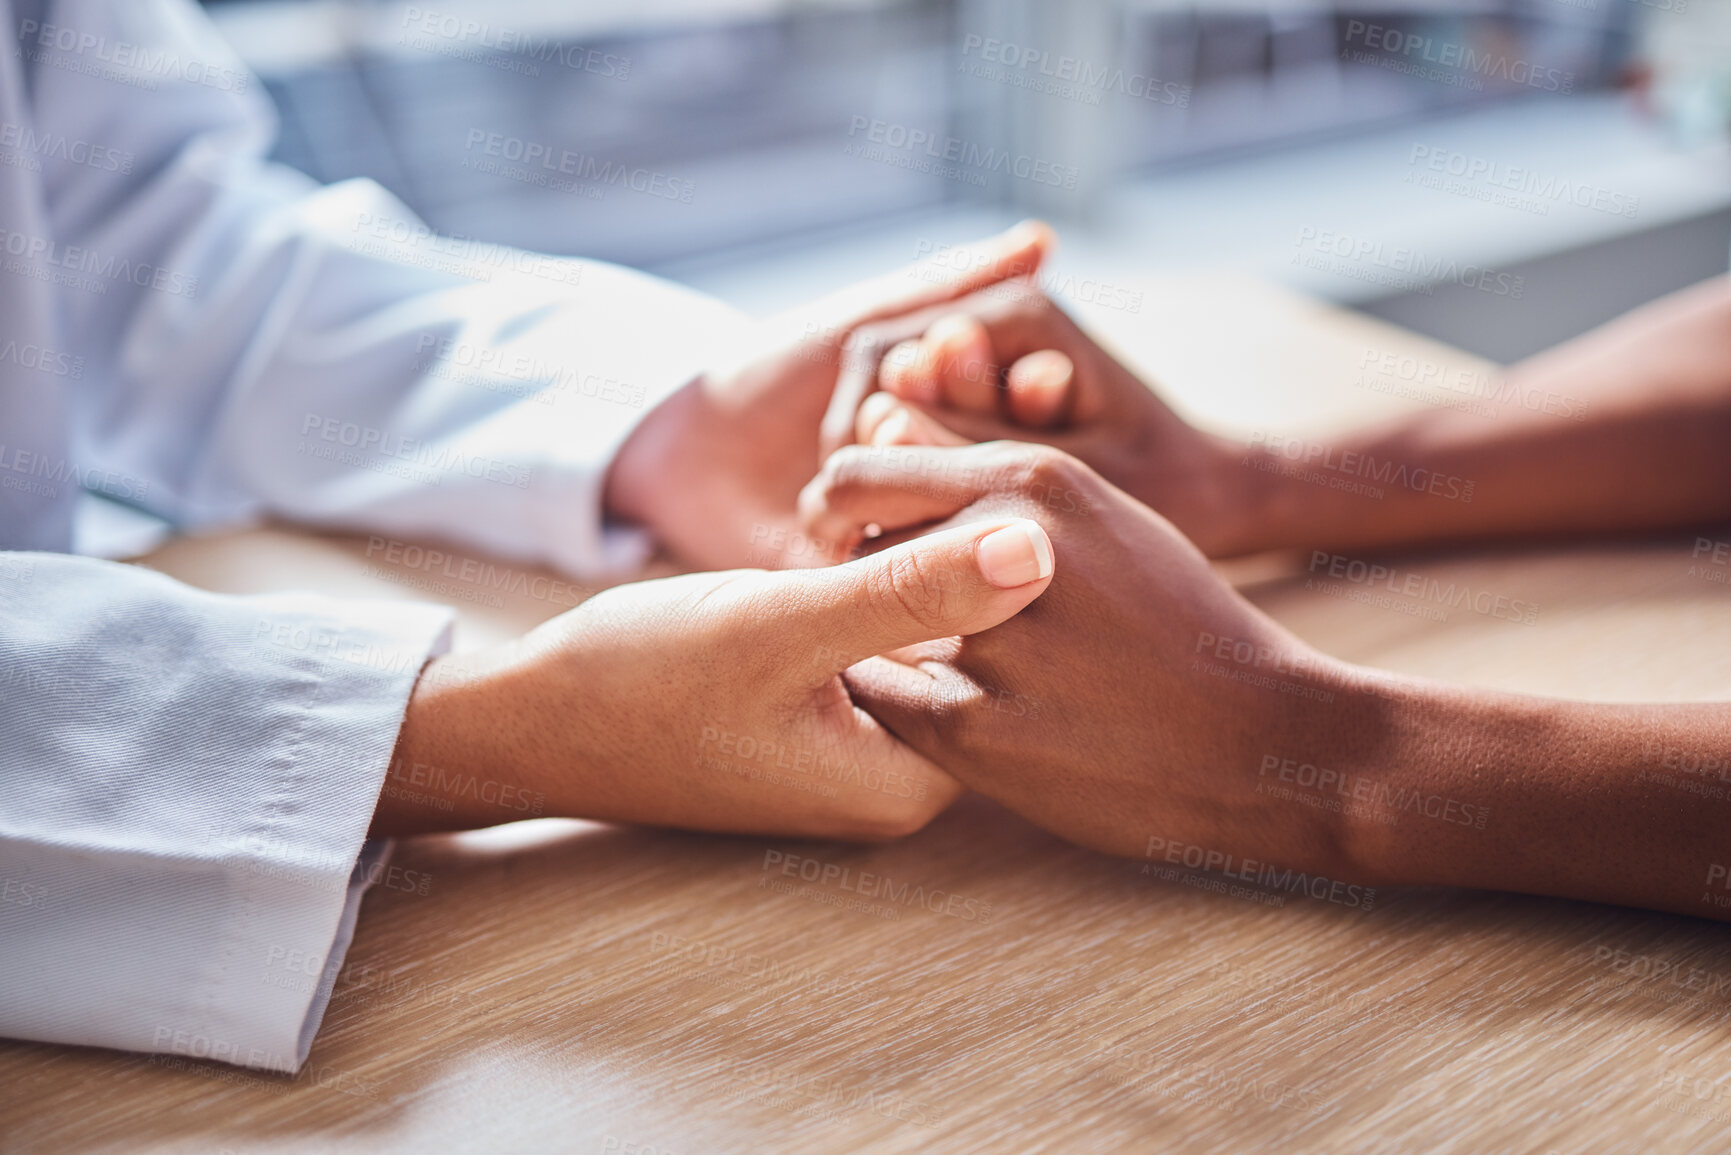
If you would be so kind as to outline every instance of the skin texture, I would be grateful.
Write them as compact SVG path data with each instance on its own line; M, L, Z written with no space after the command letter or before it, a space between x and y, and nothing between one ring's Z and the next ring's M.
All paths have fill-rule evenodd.
M849 431L861 386L875 377L878 357L890 334L924 331L932 311L985 286L1036 273L1052 242L1049 228L1028 221L974 247L969 262L917 265L856 286L765 324L750 344L763 351L738 367L705 373L650 412L620 449L606 480L604 500L611 516L648 527L662 544L694 568L785 568L826 564L838 558L803 539L789 550L787 534L798 527L795 502L801 487L818 471L825 416ZM840 377L854 403L832 408Z
M1236 466L1243 456L1242 446L1189 428L1145 383L1087 336L1064 311L1036 289L1014 284L986 288L927 314L934 322L926 334L902 341L886 357L877 378L883 390L967 441L1011 439L1048 444L1084 461L1106 479L1156 509L1211 557L1248 550L1236 537L1257 476Z
M730 566L768 531L804 527L825 546L768 565L816 565L871 541L894 560L918 529L998 526L1007 516L1038 520L1055 544L1059 575L1034 605L978 588L978 557L895 561L836 603L809 610L819 575L709 574L621 588L581 606L505 652L434 663L412 700L397 761L455 774L455 811L435 816L386 796L375 831L453 828L507 820L460 789L465 772L544 792L550 813L731 830L881 839L919 827L962 788L940 769L1083 845L1142 858L1178 846L1339 879L1497 887L1722 917L1710 897L1731 892L1713 814L1682 794L1643 787L1638 772L1655 746L1706 754L1721 749L1731 707L1586 705L1452 688L1351 666L1306 648L1216 579L1203 558L1281 547L1366 548L1465 538L1669 528L1731 517L1731 287L1700 285L1515 367L1494 418L1439 410L1343 436L1320 451L1397 462L1416 474L1475 484L1471 503L1395 486L1379 502L1283 476L1280 446L1235 444L1194 430L1019 277L1036 268L1050 241L1039 228L983 245L983 257L837 297L745 368L706 375L644 421L608 477L609 510L647 525L692 563ZM814 795L736 773L742 736L794 759L928 776L924 799ZM1404 809L1398 828L1277 795L1305 765L1328 770L1333 791ZM898 627L849 633L868 605L899 607ZM822 451L854 441L798 496ZM967 444L1008 435L1040 445Z
M1729 893L1722 819L1687 794L1643 785L1639 773L1654 745L1704 753L1723 749L1731 705L1604 706L1462 689L1348 665L1307 647L1238 596L1171 524L1076 460L1048 448L1000 442L969 446L853 447L833 456L802 498L806 511L827 524L898 531L1020 514L1044 523L1056 549L1059 571L1045 597L996 629L906 649L853 667L843 676L854 699L895 734L960 780L1067 839L1113 854L1174 862L1192 855L1222 871L1295 870L1343 883L1476 886L1640 906L1724 919L1709 895ZM1305 765L1333 773L1324 789L1297 788ZM1294 796L1357 802L1334 812ZM1369 810L1401 813L1396 828L1374 820Z
M917 830L958 795L955 781L896 741L850 702L837 674L854 660L910 641L985 628L1037 596L1050 572L1050 548L1042 544L1046 578L1017 577L1007 592L982 579L982 560L1034 573L1040 551L1012 537L976 557L977 531L911 546L903 556L859 570L772 574L763 570L809 568L835 561L834 552L798 533L795 499L819 465L819 442L841 372L855 388L875 377L881 334L923 331L905 319L991 284L1036 272L1053 240L1045 225L1027 222L978 244L965 265L918 265L850 288L763 327L756 354L739 367L705 373L647 415L615 457L603 494L610 517L642 523L687 563L711 569L753 565L753 570L694 575L609 589L511 647L429 663L413 693L372 828L375 835L470 828L544 814L705 829L870 840ZM834 410L851 423L851 406Z
M1015 438L1061 447L1169 518L1211 557L1283 548L1373 548L1448 541L1655 530L1731 520L1731 281L1718 278L1667 297L1507 369L1506 380L1491 380L1493 416L1436 408L1317 443L1260 437L1233 443L1188 427L1140 380L1112 360L1052 303L1033 291L981 291L948 310L976 321L981 338L970 346L1001 371L991 405L921 376L949 364L921 350L929 335L904 348L879 372L881 386L970 441ZM1041 403L1055 418L1037 422L1017 417L1014 366L1042 349L1062 352L1075 366L1063 401ZM1280 471L1295 464L1324 469L1390 464L1416 484L1384 484L1381 500L1292 478ZM954 321L938 335L954 344ZM1458 499L1470 482L1471 501Z
M977 632L1016 613L1050 584L1051 552L1036 524L998 519L927 537L864 560L823 570L774 573L756 570L693 574L614 587L544 625L510 648L432 661L412 694L393 760L392 782L414 782L414 791L386 789L371 828L375 835L471 828L526 817L489 798L543 798L545 814L716 831L876 840L916 831L952 801L961 789L948 775L900 742L851 701L838 673L866 656L930 638ZM449 811L426 801L428 795L451 804Z
M856 543L869 523L893 532L955 518L1022 516L1045 524L1061 564L1049 592L1016 621L974 637L942 640L854 667L844 676L857 699L901 737L969 784L1068 839L1109 853L1140 857L1152 836L1337 875L1348 866L1331 827L1255 792L1260 754L1297 745L1313 721L1313 702L1206 671L1216 666L1247 676L1283 670L1312 693L1328 693L1345 679L1345 668L1294 638L1215 577L1204 558L1170 523L1069 456L1048 448L997 442L954 448L850 447L832 456L804 496L805 507L829 525L850 525ZM1212 655L1220 637L1247 644L1257 664L1221 663Z

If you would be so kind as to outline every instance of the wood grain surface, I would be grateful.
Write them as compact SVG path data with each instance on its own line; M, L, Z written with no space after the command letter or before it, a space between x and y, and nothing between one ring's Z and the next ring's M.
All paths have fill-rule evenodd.
M914 838L881 847L717 837L546 820L399 844L395 862L431 877L426 894L377 886L365 899L356 936L306 1070L291 1079L190 1060L0 1042L0 1149L10 1152L494 1151L655 1152L1546 1152L1731 1151L1731 930L1707 921L1535 898L1443 890L1379 890L1369 911L1116 860L1074 849L981 799L968 798ZM1526 624L1473 610L1366 598L1352 582L1320 583L1301 557L1255 559L1227 571L1257 603L1321 648L1358 662L1489 686L1603 700L1705 700L1731 695L1731 573L1693 560L1691 537L1377 559L1537 607ZM1391 351L1489 373L1485 364L1379 323L1241 281L1148 281L1140 312L1085 319L1160 382L1191 418L1219 428L1314 436L1378 413L1451 401L1362 376ZM448 601L463 612L460 647L507 638L563 608L559 598L424 586L366 541L266 530L173 543L145 561L200 586L237 591L300 588ZM854 890L862 870L890 881L868 900ZM1731 782L1699 804L1731 812Z

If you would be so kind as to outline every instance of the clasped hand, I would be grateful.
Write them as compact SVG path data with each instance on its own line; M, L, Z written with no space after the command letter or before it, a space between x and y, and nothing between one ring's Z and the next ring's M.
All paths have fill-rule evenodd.
M1327 827L1272 814L1246 770L1266 751L1301 744L1314 715L1209 654L1202 640L1224 638L1304 671L1319 695L1350 676L1260 614L1213 574L1196 544L1227 551L1254 505L1221 443L1192 430L1027 282L1050 244L1044 228L1029 225L986 243L962 275L919 270L862 287L778 323L785 338L735 371L705 375L648 416L622 450L607 483L610 510L646 525L675 553L701 567L753 566L615 587L546 624L509 650L439 660L417 688L398 757L488 774L545 793L555 814L713 830L859 839L890 838L920 828L970 786L1079 844L1135 856L1152 836L1320 868L1337 866L1343 852Z
M891 332L915 333L922 313L1038 267L1050 240L1044 227L1031 224L989 241L965 272L929 265L868 283L767 326L766 350L735 369L703 375L648 414L617 454L605 486L610 515L642 524L683 561L709 571L615 587L546 623L514 646L432 661L414 689L394 757L398 763L440 768L435 780L483 777L546 796L548 814L735 832L876 840L916 830L956 798L962 787L853 703L839 674L863 658L933 638L974 633L1010 617L1044 590L1053 569L1050 545L1036 522L1012 518L978 522L828 569L841 556L801 535L796 498L820 467L820 445L839 374L876 376L877 360L860 354ZM385 798L372 826L379 835L484 825L501 817L457 796L448 809L414 809Z

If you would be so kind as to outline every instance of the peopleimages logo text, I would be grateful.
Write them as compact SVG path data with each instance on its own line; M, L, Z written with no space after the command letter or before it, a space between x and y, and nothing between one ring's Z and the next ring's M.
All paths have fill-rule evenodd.
M973 74L993 79L1022 81L1015 85L1058 95L1087 97L1087 103L1099 103L1099 93L1111 90L1133 98L1178 107L1188 107L1191 87L1066 54L1054 55L1048 51L971 33L965 35L961 52L965 63L977 53L980 62L1001 67L998 73L976 69Z
M1574 74L1538 65L1500 53L1479 51L1469 44L1438 40L1432 37L1351 18L1348 22L1345 40L1348 44L1359 43L1372 50L1398 57L1408 62L1419 61L1479 77L1502 80L1567 95L1573 91Z
M25 47L19 53L35 61L46 50L121 70L117 73L103 73L118 79L126 79L127 72L146 81L154 88L154 78L177 78L187 82L241 94L249 88L250 74L237 60L215 65L193 58L184 58L168 48L118 40L69 26L24 19L19 23L18 38Z
M553 64L621 81L630 78L632 59L566 41L556 36L535 34L456 14L408 6L402 12L400 42L409 47L424 49L448 56L460 56L475 48L540 63ZM532 69L528 75L538 75L538 69Z
M0 228L0 249L5 255L22 258L26 265L18 271L29 272L31 265L41 271L60 269L76 274L132 284L141 287L189 298L197 297L198 278L165 267L112 254L104 254L87 247L63 244L49 237ZM100 281L84 282L82 286L101 285Z
M1001 172L1038 183L1070 189L1076 188L1078 176L1076 167L982 145L962 139L903 124L854 115L850 121L849 138L864 134L866 142L909 154L921 153L930 161L951 164L984 173Z
M1301 254L1309 252L1362 266L1386 270L1410 279L1412 286L1449 282L1493 295L1521 299L1524 293L1524 278L1472 263L1463 264L1453 259L1402 246L1390 247L1378 240L1303 225L1294 244Z
M592 155L480 128L471 128L467 133L465 151L520 164L532 171L538 168L547 174L555 174L598 185L616 185L644 194L683 203L691 203L695 187L694 182L657 171L602 160ZM476 167L466 160L465 167Z

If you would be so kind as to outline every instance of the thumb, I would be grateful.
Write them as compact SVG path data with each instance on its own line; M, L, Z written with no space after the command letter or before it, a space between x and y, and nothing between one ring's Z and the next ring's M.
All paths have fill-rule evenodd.
M832 293L814 306L812 310L844 329L954 301L1001 281L1036 274L1056 243L1052 228L1039 220L1025 220L1001 233L970 245L945 246L925 260Z
M837 567L778 575L771 591L780 625L790 638L829 656L821 665L821 681L868 657L932 639L982 632L1015 615L1049 587L1054 567L1052 545L1040 524L1028 519L993 519L930 534Z

